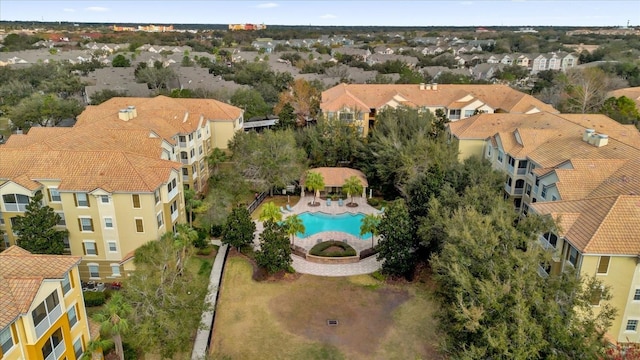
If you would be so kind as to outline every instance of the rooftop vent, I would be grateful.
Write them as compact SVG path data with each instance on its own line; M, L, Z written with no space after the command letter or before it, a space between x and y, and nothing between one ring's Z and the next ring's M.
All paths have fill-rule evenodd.
M602 147L608 144L608 135L604 134L597 134L594 129L585 129L584 133L583 134L583 141L588 142L588 143L597 147Z
M135 106L128 106L127 109L130 112L131 116L130 118L132 119L137 117L137 111Z
M120 120L127 121L131 119L131 114L128 109L120 109L118 115Z

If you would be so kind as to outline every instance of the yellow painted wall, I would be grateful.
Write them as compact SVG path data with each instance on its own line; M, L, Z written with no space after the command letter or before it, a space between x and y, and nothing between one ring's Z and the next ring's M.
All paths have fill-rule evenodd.
M458 149L459 153L458 157L459 161L463 161L468 158L475 155L483 158L485 154L486 140L480 139L474 139L470 140L466 139L458 140Z
M241 128L236 130L237 121L225 121L220 120L209 122L211 131L211 138L212 142L211 146L214 148L217 147L221 149L228 149L228 143L233 137L236 131L243 131Z

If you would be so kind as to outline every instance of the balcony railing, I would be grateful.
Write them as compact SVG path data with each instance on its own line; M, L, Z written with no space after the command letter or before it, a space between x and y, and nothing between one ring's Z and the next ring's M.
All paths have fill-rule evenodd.
M65 352L66 351L65 342L61 341L52 351L45 359L46 360L56 360L60 358Z
M549 275L545 269L541 266L539 264L538 271L539 276L543 277L544 278L548 277Z
M511 194L511 186L507 184L505 184L505 191L510 194Z
M174 188L170 191L168 195L168 199L171 200L178 194L178 188L176 187Z
M180 160L182 164L184 164L188 165L189 163L189 159L187 159L181 158Z
M507 164L506 166L508 173L513 174L514 172L514 166L510 164Z
M449 120L459 120L461 117L461 115L449 115Z
M187 146L187 142L181 142L183 141L179 142L179 146L182 148L186 148Z
M185 182L189 181L189 177L188 175L184 175L183 173L182 178L184 183Z
M527 171L527 169L525 168L518 168L517 170L517 174L520 175L525 175Z
M40 323L35 326L36 334L36 338L40 338L51 326L61 316L62 312L61 304L58 304L55 308L50 311L45 318L42 319Z
M517 195L521 195L523 194L523 190L525 189L522 188L515 188L514 190L514 194Z
M540 237L538 239L541 245L545 250L554 249L555 249L555 246L542 236L538 236Z
M171 214L171 221L173 222L177 219L179 212L180 211L176 210L172 213Z

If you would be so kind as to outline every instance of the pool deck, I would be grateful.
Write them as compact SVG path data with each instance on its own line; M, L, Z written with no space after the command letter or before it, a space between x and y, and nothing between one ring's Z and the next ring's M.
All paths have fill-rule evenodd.
M373 272L380 268L380 263L376 261L374 256L354 264L318 264L310 263L300 257L293 255L294 261L292 265L297 272L323 276L343 276L364 274ZM347 204L350 200L344 200L343 206L339 206L338 201L331 201L331 205L327 205L327 201L316 197L316 202L320 202L320 206L311 206L307 205L313 201L313 196L305 196L300 198L297 204L291 206L292 212L286 211L282 214L284 219L293 214L299 214L305 212L320 212L330 214L357 213L370 214L381 214L378 210L368 204L365 198L361 197L354 197L353 201L359 205L356 207L348 207ZM319 242L331 240L345 241L355 249L358 253L363 250L371 247L371 236L364 238L339 231L328 231L315 234L305 238L294 237L294 244L309 250ZM262 222L257 222L257 230L254 239L254 245L259 246L259 234L263 231L263 226ZM378 238L376 236L375 243L377 244Z

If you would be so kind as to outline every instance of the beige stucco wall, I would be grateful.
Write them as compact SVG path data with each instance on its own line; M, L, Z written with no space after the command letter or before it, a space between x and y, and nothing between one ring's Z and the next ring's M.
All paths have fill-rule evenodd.
M485 157L486 145L486 140L482 139L462 139L458 141L458 160L463 161L468 158L475 155L481 158Z

